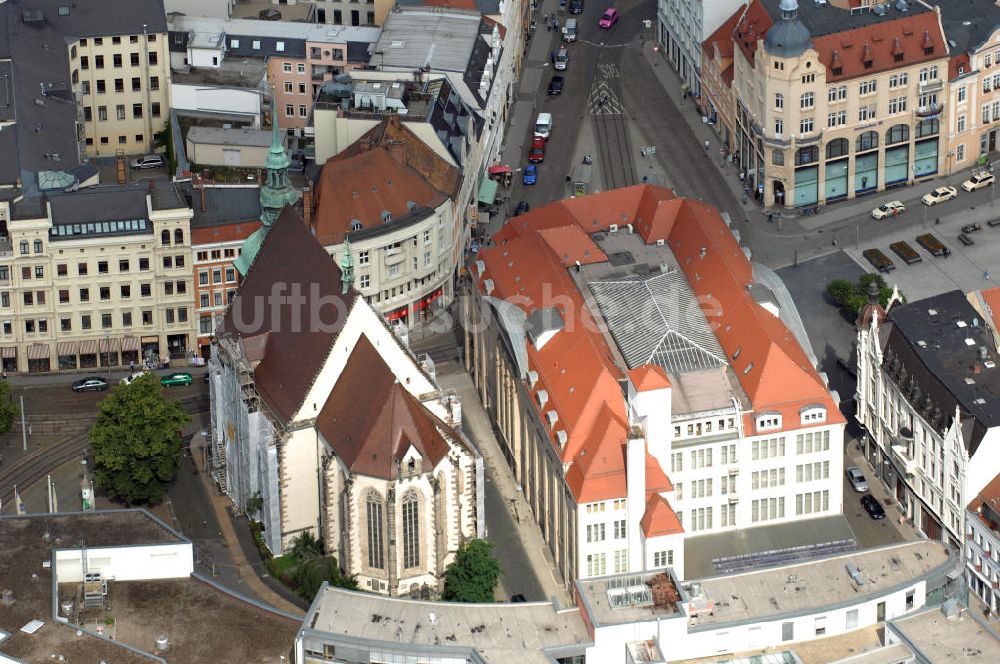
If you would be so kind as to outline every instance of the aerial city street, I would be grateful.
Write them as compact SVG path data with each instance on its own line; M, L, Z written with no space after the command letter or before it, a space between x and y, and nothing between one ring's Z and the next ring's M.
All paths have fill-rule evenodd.
M1000 284L1000 214L993 163L1000 158L1000 6L988 0L350 0L0 0L0 661L23 663L555 663L559 664L1000 662Z

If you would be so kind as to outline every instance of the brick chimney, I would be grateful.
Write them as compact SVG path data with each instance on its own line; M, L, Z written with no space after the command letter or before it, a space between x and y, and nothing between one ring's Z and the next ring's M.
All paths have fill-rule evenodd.
M206 191L205 187L201 187L201 211L204 212L207 210Z
M307 185L303 190L302 195L303 217L305 224L311 231L315 235L316 230L314 226L313 193L311 188Z

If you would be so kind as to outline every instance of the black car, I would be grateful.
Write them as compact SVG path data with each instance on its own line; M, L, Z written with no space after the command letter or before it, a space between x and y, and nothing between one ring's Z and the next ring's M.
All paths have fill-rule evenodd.
M72 383L72 390L75 392L94 391L103 391L108 389L108 383L106 379L98 376L93 376L80 379Z
M548 87L548 95L559 95L563 92L564 84L564 77L557 75L552 77Z
M514 216L518 216L525 213L529 211L530 207L526 201L520 201L517 205L514 212Z
M870 517L875 520L880 520L885 518L886 514L884 509L877 499L869 494L861 497L861 504Z
M568 6L568 12L571 14L582 14L584 10L584 0L570 0Z
M522 603L527 602L526 597L522 594L516 594L511 597L511 603Z

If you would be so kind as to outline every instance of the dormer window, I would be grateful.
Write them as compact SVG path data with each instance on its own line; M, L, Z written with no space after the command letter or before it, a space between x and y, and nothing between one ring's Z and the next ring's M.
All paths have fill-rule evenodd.
M763 414L757 416L756 421L756 427L758 431L777 429L781 428L782 424L782 417L780 413L771 412Z
M407 461L407 470L409 475L415 474L416 466L415 459L412 458Z
M818 423L826 421L826 408L818 405L805 406L800 412L801 423L806 424Z

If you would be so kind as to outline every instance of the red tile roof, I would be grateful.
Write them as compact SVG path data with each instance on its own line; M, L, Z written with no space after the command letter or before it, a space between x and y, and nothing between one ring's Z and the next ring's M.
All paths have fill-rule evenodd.
M994 288L981 291L982 298L988 308L987 314L991 316L995 327L1000 330L1000 287L994 287Z
M996 514L1000 515L1000 474L997 474L978 494L969 504L968 509L973 512L978 512L981 505L985 504Z
M241 241L246 239L262 225L259 221L192 228L192 242L193 248L197 249L197 245L216 243Z
M539 374L533 393L537 405L539 391L545 391L547 402L539 410L544 422L546 411L555 410L559 417L549 434L564 463L570 464L566 480L579 503L625 495L624 445L627 421L620 385L621 371L569 271L574 260L598 261L604 255L588 233L606 230L612 224L632 224L644 241L667 240L695 294L725 316L708 322L717 325L715 332L756 412L782 411L786 428L799 428L799 408L817 403L827 407L827 423L844 421L813 366L786 326L752 299L746 287L753 282L751 264L716 209L697 201L677 198L670 190L643 184L590 196L558 201L519 216L494 236L495 245L479 253L486 269L478 279L481 290L488 279L494 283L491 295L511 302L527 313L553 305L561 312L566 325L539 350L529 342L527 352L530 368ZM556 431L566 431L566 444L560 447Z
M630 370L626 373L638 392L667 388L671 387L671 383L664 369L660 365L646 364Z
M396 480L402 459L412 445L423 459L422 473L435 467L451 448L445 437L458 441L458 436L443 422L429 411L399 383L385 361L365 335L361 335L331 393L319 414L316 425L334 452L352 472L387 480Z
M640 523L643 532L647 538L684 532L677 516L665 498L657 494L653 494L648 498L645 511Z
M425 215L428 209L433 210L446 200L447 196L433 187L417 172L393 158L387 150L378 148L346 158L333 157L323 167L316 191L317 209L313 220L317 239L325 246L340 244L351 227L354 220L360 221L364 229L378 228L384 224L383 213L387 211L397 222L415 213ZM409 206L411 202L420 207L414 212Z
M287 423L296 414L324 363L347 317L357 293L353 288L343 295L340 269L310 233L299 214L287 205L268 233L247 276L226 313L217 335L235 338L267 334L262 357L253 372L256 389L276 417ZM281 297L297 291L306 299L301 306L286 305ZM316 327L313 316L318 314L324 325Z
M704 41L703 46L703 50L709 58L714 58L717 50L719 55L721 59L732 58L734 51L734 33L741 18L747 9L746 5L741 5L723 24Z
M773 24L772 20L760 0L751 0L746 12L741 15L733 32L735 42L748 61L753 65L759 40L763 40L766 33Z
M827 82L872 75L885 71L947 57L948 47L936 12L921 13L904 15L897 19L882 21L864 27L813 37L813 48L817 51L819 60L827 68ZM833 66L835 57L842 70L840 74L834 73ZM896 54L902 54L902 60L897 61ZM871 66L865 66L865 61L871 61Z

